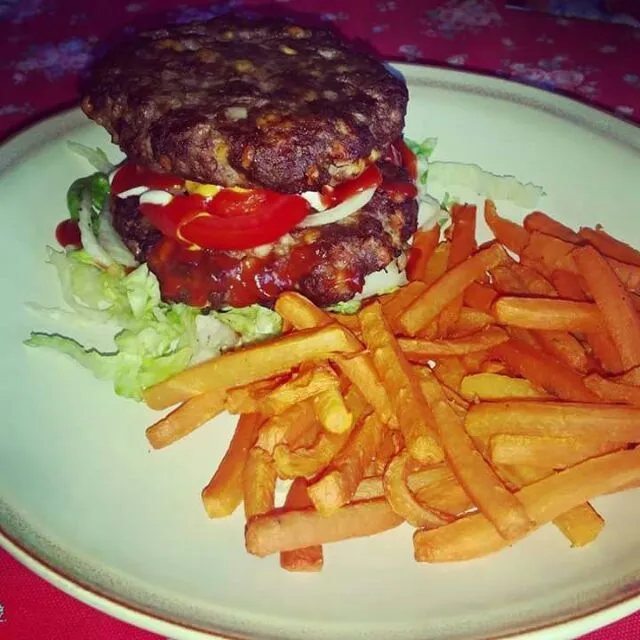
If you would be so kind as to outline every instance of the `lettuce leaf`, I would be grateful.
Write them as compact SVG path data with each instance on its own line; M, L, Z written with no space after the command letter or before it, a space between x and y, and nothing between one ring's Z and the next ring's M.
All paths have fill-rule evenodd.
M241 344L247 344L267 339L279 335L282 330L282 318L276 312L257 304L242 308L231 308L214 314L218 319L239 335Z

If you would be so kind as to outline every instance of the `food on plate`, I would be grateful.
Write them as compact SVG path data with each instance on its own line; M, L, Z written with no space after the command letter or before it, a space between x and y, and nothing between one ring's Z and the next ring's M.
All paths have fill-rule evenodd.
M624 345L611 309L638 315L631 301L640 289L627 290L596 245L540 211L525 218L524 227L501 217L492 202L486 202L485 215L496 241L477 247L475 210L468 205L451 204L452 228L418 238L413 281L398 290L366 300L348 325L296 292L282 293L274 306L289 326L285 335L195 366L147 390L145 397L154 408L182 402L167 418L201 398L204 406L231 407L242 414L228 450L202 497L209 517L229 515L244 501L246 551L259 557L279 553L281 566L290 571L320 571L324 565L323 544L385 532L406 522L415 529L413 540L415 560L429 563L471 560L511 545L551 521L575 548L594 542L606 523L589 502L593 497L640 487L640 390L637 367L611 367L611 362L633 363L633 334ZM435 281L423 278L438 250L443 256ZM281 481L293 481L283 505L277 500ZM172 441L192 430L181 419ZM562 267L549 273L549 260L563 257ZM536 310L543 312L546 323L522 321L536 316ZM203 413L186 411L197 428ZM610 253L618 241L609 236L606 246ZM517 246L519 262L506 252ZM576 270L566 270L568 255Z

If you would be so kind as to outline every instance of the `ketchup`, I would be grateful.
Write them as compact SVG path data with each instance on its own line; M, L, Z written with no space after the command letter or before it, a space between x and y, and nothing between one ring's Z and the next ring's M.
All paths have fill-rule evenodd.
M55 232L55 236L59 244L65 248L70 246L77 247L82 246L80 230L77 221L70 218L59 223L56 228Z
M178 189L183 187L185 182L184 179L166 174L157 173L151 170L132 163L126 163L117 169L113 177L111 184L111 191L112 195L117 195L136 187L143 186L150 189L165 190Z
M323 187L322 192L321 199L324 205L328 208L334 207L341 202L370 188L379 186L382 182L382 175L379 168L375 165L371 165L358 177L334 187Z

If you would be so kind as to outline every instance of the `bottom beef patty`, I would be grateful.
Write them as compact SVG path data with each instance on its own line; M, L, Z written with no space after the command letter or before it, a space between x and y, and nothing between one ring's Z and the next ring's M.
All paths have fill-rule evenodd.
M241 307L256 303L272 307L279 294L285 291L298 291L320 306L326 306L350 299L362 289L366 275L380 270L406 252L406 243L416 230L418 205L411 193L411 183L404 168L382 161L379 165L385 180L368 204L357 212L338 222L318 227L294 229L272 245L244 251L190 250L175 240L163 236L139 213L137 197L115 198L113 206L113 226L139 261L145 261L158 279L163 300L218 310L226 306Z

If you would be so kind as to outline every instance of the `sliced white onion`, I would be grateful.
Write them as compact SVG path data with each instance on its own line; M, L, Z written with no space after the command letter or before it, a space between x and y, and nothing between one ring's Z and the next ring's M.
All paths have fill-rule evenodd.
M139 196L148 191L148 187L142 186L137 186L115 195L120 198L124 199L133 196Z
M324 212L327 208L322 200L320 192L307 191L300 194L301 197L307 201L314 210L318 212Z
M106 267L111 266L114 262L110 255L103 249L92 229L91 219L92 215L92 201L90 192L88 189L83 192L80 202L79 211L79 219L78 223L81 236L82 246L95 262Z
M112 257L115 262L127 267L134 267L138 264L134 256L125 244L113 226L111 209L109 199L107 199L100 216L100 224L98 234L98 242L107 253Z
M362 291L354 296L354 299L365 299L376 295L380 295L395 289L404 285L408 282L405 270L399 268L397 260L394 260L380 270L369 274L365 276L364 285Z
M140 200L140 204L152 204L161 206L165 206L169 204L173 199L173 195L167 191L159 190L148 190L141 195Z
M308 215L298 226L303 228L319 226L336 222L356 212L367 204L371 199L376 191L376 187L371 187L345 200L334 207L318 213Z

